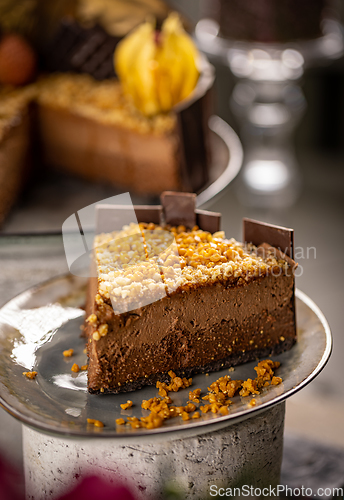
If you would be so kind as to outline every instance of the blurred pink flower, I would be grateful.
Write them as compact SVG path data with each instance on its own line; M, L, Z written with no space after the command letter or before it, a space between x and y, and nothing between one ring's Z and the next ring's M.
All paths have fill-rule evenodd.
M69 492L58 498L58 500L137 500L129 488L119 482L114 484L95 476L90 475L81 479ZM0 500L25 500L24 487L24 476L0 456Z
M23 483L23 479L22 475L0 457L0 500L24 500Z
M126 486L122 485L114 485L99 478L94 476L90 476L85 478L79 483L68 493L59 498L59 500L131 500L137 500Z

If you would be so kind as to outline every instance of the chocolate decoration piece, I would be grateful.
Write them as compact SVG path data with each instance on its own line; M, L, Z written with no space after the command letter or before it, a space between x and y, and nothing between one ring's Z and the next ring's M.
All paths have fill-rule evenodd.
M200 191L202 187L206 185L209 180L209 176L208 167L211 161L211 151L209 141L208 123L210 116L211 107L209 103L210 99L210 91L207 91L201 98L177 114L177 121L180 132L180 138L183 146L181 149L181 167L182 165L181 173L184 185L188 187L192 191L196 192Z
M133 208L129 206L104 204L100 204L96 206L96 234L121 230L124 225L133 222L141 222L159 224L164 224L163 215L163 209L162 205L135 205ZM195 221L192 227L196 225L205 231L209 231L210 233L214 233L220 230L221 214L219 213L196 209L192 218L192 222ZM188 193L173 193L173 195L185 196ZM174 210L178 210L183 206L176 204ZM173 202L177 202L177 196L173 196ZM177 213L177 216L183 216L183 211Z
M185 193L166 191L161 194L161 201L163 209L164 222L173 226L185 225L184 226L190 229L196 225L196 218L195 209L196 195L193 193Z
M245 243L253 243L256 247L263 243L267 243L273 247L280 249L281 251L292 259L294 258L294 233L293 229L283 227L262 222L246 218L243 218L243 239Z
M196 225L201 229L205 231L209 231L210 233L214 233L220 230L221 214L219 213L206 211L204 210L196 209L195 214L196 212Z
M116 205L104 204L96 205L96 234L103 233L109 233L115 231L120 231L124 225L128 225L131 223L137 223L137 218L133 206Z
M142 222L158 224L160 223L162 207L160 205L154 206L128 206L120 205L100 204L96 206L96 234L122 230L123 226L132 223Z
M136 206L135 204L134 208L137 218L138 222L160 224L161 219L162 207L161 205L151 206Z
M96 25L86 29L72 19L63 19L59 28L55 36L49 45L45 53L45 65L48 70L53 71L87 73L91 75L96 79L101 80L115 77L113 58L115 48L120 38L109 35L101 26Z
M209 128L208 124L210 117L213 113L212 98L212 91L215 75L214 68L204 58L201 62L201 73L196 87L190 97L175 106L174 110L177 114L177 124L181 144L180 155L182 185L188 190L192 192L198 192L209 180L209 165L211 165L211 150ZM189 104L185 107L186 102Z

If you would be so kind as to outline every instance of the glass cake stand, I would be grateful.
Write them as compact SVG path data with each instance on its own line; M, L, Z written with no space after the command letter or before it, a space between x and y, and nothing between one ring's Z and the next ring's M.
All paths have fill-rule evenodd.
M220 429L230 424L239 422L284 401L311 382L323 369L331 354L332 340L328 323L319 309L302 291L296 290L296 310L298 325L298 341L292 349L272 358L281 362L277 375L282 377L283 383L277 386L270 386L256 397L256 406L252 407L248 405L251 398L234 397L228 416L204 414L198 419L185 422L178 418L169 419L158 429L133 429L127 426L116 426L116 418L134 416L141 417L145 411L141 409L141 401L158 395L156 387L146 387L129 394L134 406L129 410L123 411L119 406L128 399L128 394L108 395L91 395L86 390L86 372L71 373L72 363L86 365L85 341L80 335L80 327L84 320L84 308L87 280L67 274L30 288L7 303L0 310L0 404L8 412L26 425L40 431L60 436L96 438L109 437L134 441L152 439L154 435L169 434L175 439ZM200 387L205 393L210 384L221 376L228 374L228 370L193 376L193 387ZM256 361L236 367L231 375L232 379L246 379L255 377L254 368ZM189 388L172 394L173 403L177 406L187 404ZM101 430L87 425L87 417L100 420L106 425ZM24 378L23 371L34 370L39 373L34 381ZM75 349L73 358L65 358L61 352L71 348Z
M245 157L238 189L239 198L245 206L265 208L284 208L292 205L300 194L301 179L293 144L293 134L305 110L306 102L301 86L301 78L307 68L329 63L343 55L344 49L343 27L335 20L326 20L323 24L323 35L317 39L278 44L268 43L239 42L221 37L218 23L211 19L201 19L195 28L195 36L200 49L209 56L228 66L236 79L236 83L230 99L230 107L239 121L245 153Z

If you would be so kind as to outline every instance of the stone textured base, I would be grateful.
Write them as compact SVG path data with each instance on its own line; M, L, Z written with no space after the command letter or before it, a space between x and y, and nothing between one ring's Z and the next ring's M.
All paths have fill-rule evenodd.
M279 483L282 457L285 403L281 403L248 419L220 430L175 440L162 435L146 440L127 439L127 445L115 439L96 439L83 440L59 438L44 434L23 426L24 467L27 499L34 500L52 499L68 491L86 474L95 474L112 482L122 482L131 487L138 499L155 500L162 499L164 486L173 483L181 491L181 498L198 500L209 497L211 485L234 488L246 485L262 488L270 485L275 486Z

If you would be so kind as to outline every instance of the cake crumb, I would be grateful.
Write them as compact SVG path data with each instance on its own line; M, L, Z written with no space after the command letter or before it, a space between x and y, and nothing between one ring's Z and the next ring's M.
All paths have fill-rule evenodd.
M192 391L189 391L189 400L193 402L199 403L199 397L201 393L201 389L196 389Z
M228 408L227 406L224 406L220 407L220 408L218 412L222 415L228 415L229 413Z
M94 425L96 427L100 427L98 428L104 427L104 423L98 420L94 419L87 418L87 423L91 425Z
M108 326L105 322L104 324L99 325L98 330L100 336L106 336L108 332Z
M29 379L34 379L37 375L37 371L29 371L27 372L23 372L23 375Z
M185 407L184 407L186 412L189 413L190 413L196 410L196 405L190 402L189 401Z
M174 391L172 392L177 392L181 389L187 388L192 385L192 378L187 379L186 377L180 378L182 377L177 377L175 373L171 370L168 373L171 378L171 382L168 386L165 382L160 382L159 380L156 384L156 388L160 389L159 390L159 395L164 397L168 395L169 392Z
M133 403L132 401L128 400L127 403L121 404L120 407L124 410L126 410L132 407Z
M94 313L90 315L86 320L86 322L91 323L89 324L94 325L96 324L98 320L97 316Z
M65 350L63 352L63 356L65 357L69 357L73 356L74 352L74 349L70 348L71 349Z
M210 409L211 408L210 405L206 404L208 405L200 406L200 409L202 413L207 413Z
M242 388L239 393L240 395L244 397L249 395L252 394L259 394L259 392L257 389L257 384L256 380L248 379L242 383Z
M214 414L219 414L224 416L229 415L229 407L232 403L231 398L238 394L243 397L254 395L248 405L250 408L257 404L254 398L255 394L260 394L260 390L271 384L276 386L282 382L282 378L274 376L274 370L280 366L280 363L268 359L259 362L254 368L257 373L256 379L238 380L234 380L228 375L219 378L208 387L208 393L201 398L208 403L197 408L196 403L200 402L201 389L195 389L189 392L189 400L185 406L171 406L172 400L168 395L168 391L172 391L176 392L181 388L187 387L192 384L192 379L177 377L173 371L168 372L171 378L171 385L160 382L156 382L160 397L154 397L147 400L143 400L141 404L142 409L150 411L148 416L139 418L135 417L128 417L127 422L133 429L143 428L152 429L162 426L165 420L180 416L183 421L200 418L201 414L210 412ZM126 404L120 405L123 410L132 407L132 402L128 400ZM116 423L121 426L125 423L124 419L117 419ZM233 367L228 371L234 371Z
M92 336L94 340L98 341L99 339L100 341L101 336L98 331L95 331Z
M71 368L71 371L75 373L78 373L80 370L80 368L78 364L74 363Z

